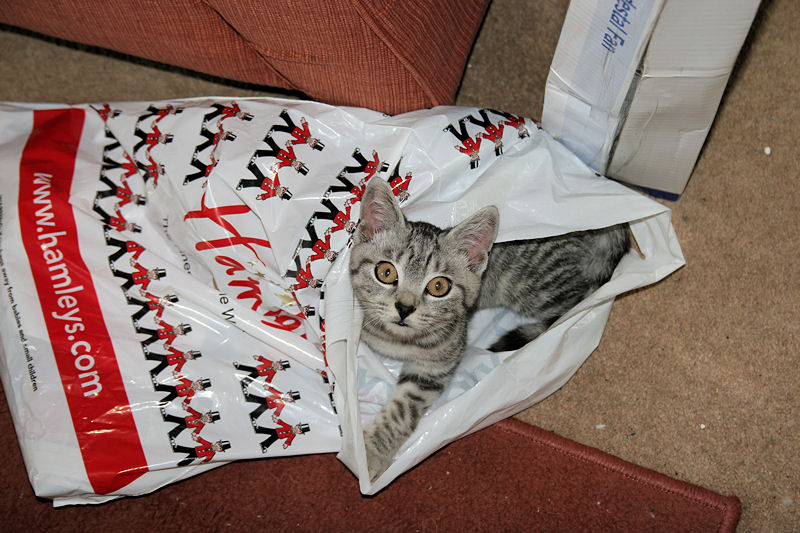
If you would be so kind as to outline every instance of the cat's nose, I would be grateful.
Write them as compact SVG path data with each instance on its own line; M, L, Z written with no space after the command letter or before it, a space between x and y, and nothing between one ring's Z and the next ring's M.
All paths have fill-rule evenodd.
M395 306L399 314L401 320L403 320L412 313L416 308L412 305L404 304L400 302L395 302Z

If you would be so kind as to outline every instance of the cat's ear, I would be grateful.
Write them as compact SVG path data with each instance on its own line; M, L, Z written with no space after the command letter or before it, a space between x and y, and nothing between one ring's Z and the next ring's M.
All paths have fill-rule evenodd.
M448 235L458 250L465 254L468 258L470 271L481 275L488 263L488 255L497 235L499 223L499 213L496 207L490 206L481 209L465 220L451 229Z
M378 232L397 228L405 223L404 217L389 185L386 181L376 177L368 182L361 202L360 219L357 234L363 240L369 240Z

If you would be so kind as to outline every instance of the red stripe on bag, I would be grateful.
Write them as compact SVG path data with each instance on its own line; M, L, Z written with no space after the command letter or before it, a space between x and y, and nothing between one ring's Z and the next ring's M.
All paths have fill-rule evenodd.
M95 494L108 494L125 486L148 470L111 341L99 305L92 278L80 254L76 224L70 201L70 192L85 113L79 109L35 110L33 118L33 128L22 155L20 166L19 218L23 242L27 253L50 340L88 477Z

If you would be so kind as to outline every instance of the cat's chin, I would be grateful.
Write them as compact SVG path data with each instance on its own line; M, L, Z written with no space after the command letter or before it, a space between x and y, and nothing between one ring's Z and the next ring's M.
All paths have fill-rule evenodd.
M399 347L419 347L420 343L429 344L424 331L407 322L402 324L395 322L381 322L378 327L374 327L365 326L364 332L368 333L368 337L371 342L367 342L378 352L391 357L392 353L396 353Z
M395 338L393 340L409 341L419 336L419 331L412 325L403 321L392 322L384 323L384 328L390 336Z

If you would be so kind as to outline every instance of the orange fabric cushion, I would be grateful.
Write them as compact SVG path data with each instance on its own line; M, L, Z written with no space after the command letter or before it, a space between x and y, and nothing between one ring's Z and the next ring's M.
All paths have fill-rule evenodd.
M445 0L407 3L360 0L307 3L288 0L235 0L174 0L168 3L155 0L28 0L8 3L0 13L1 22L60 38L101 47L238 81L297 90L312 98L333 104L362 106L393 114L453 102L469 51L490 0Z

